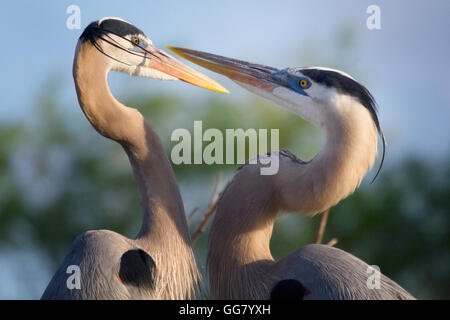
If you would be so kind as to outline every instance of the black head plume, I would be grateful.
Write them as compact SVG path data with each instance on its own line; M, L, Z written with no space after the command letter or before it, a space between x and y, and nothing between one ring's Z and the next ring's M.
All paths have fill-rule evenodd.
M130 65L128 63L121 61L107 53L103 50L98 41L100 39L119 49L126 51L131 54L143 57L144 55L139 53L133 52L119 45L109 34L116 35L133 44L130 39L131 34L136 36L140 35L144 37L146 36L140 29L125 21L117 18L107 18L90 23L83 32L80 37L80 42L82 43L88 41L99 51L106 56L116 61L126 65ZM140 48L146 53L151 55L153 54L142 47Z
M131 35L145 35L140 29L129 23L120 19L112 18L108 18L104 19L90 23L85 29L81 35L79 40L84 41L88 40L91 41L95 41L95 38L100 38L107 33L111 33L121 37L126 38Z

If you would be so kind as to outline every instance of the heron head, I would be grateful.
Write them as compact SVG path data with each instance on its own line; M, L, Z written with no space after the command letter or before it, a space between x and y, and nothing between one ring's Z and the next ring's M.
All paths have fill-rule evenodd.
M244 88L256 94L273 101L279 105L297 114L305 120L314 124L319 127L326 127L346 114L351 113L369 115L382 139L383 145L383 153L382 166L385 150L385 140L378 120L375 100L369 90L349 75L341 71L322 67L290 68L280 69L239 60L194 50L169 46L170 50L191 61L215 72L225 75Z
M80 37L79 43L83 43L87 42L100 51L110 64L110 69L116 71L127 73L134 76L153 78L163 80L181 80L210 90L228 93L228 91L218 83L159 49L153 45L151 40L138 28L123 19L111 17L107 17L91 23L86 28Z
M271 100L297 114L306 120L318 126L322 126L329 113L338 107L336 100L343 96L347 96L354 99L369 111L378 130L380 130L379 122L377 116L374 98L366 88L349 75L341 71L327 68L317 67L279 69L267 66L256 64L199 51L175 47L169 47L170 50L191 61L215 72L225 75L241 86L258 95Z

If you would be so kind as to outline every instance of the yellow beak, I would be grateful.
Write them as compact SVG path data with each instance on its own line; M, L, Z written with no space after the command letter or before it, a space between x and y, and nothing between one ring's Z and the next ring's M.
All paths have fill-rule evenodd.
M275 76L279 70L275 68L251 63L244 61L217 55L205 52L189 49L177 47L166 47L177 54L194 63L212 71L226 76L232 80L248 84L255 87L268 91L270 91L278 85L285 85L280 83L280 79Z
M152 57L148 58L148 67L152 68L167 74L185 82L210 90L225 93L229 93L229 91L221 85L198 71L192 68L166 53L165 52L150 45L146 50L152 53Z

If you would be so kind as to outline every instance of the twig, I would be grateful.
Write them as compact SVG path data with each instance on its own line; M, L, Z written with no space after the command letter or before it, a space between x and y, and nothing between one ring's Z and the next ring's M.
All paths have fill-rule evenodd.
M332 246L336 245L338 243L338 239L336 238L332 238L327 244L327 245Z
M201 220L197 228L194 232L192 236L192 243L195 244L198 239L205 228L207 224L207 223L215 211L217 207L217 205L221 195L221 193L218 193L218 189L222 179L222 174L220 171L217 175L216 182L214 188L213 194L210 200Z
M329 209L324 212L323 212L321 217L318 231L316 237L315 244L321 244L323 239L323 237L325 230L329 213Z
M197 212L199 208L197 207L196 207L188 214L187 218L187 222L188 226L190 225L192 218L196 212Z

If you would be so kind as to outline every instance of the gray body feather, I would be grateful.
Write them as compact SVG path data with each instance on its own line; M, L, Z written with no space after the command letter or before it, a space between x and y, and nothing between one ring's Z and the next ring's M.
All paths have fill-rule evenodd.
M139 191L142 214L142 224L136 239L132 240L112 231L105 230L89 231L78 236L72 247L42 295L42 299L194 299L200 277L193 252L182 200L174 174L160 138L140 112L117 101L110 92L107 77L110 70L125 72L135 75L160 79L173 80L174 76L156 70L153 63L158 64L164 59L165 66L175 65L179 68L188 68L152 45L150 40L138 28L119 18L104 18L89 25L78 40L73 67L74 82L80 107L92 126L102 135L121 144L130 161ZM193 69L183 72L172 66L172 72L191 77L203 84L212 82Z
M277 104L323 130L326 138L324 146L310 162L302 162L289 152L271 152L275 157L262 162L272 164L272 159L279 160L274 162L276 170L267 175L262 173L260 164L242 166L222 194L210 232L208 256L208 269L212 296L219 299L280 299L292 297L299 299L412 299L413 297L393 281L379 273L379 290L376 281L376 276L366 263L346 252L329 246L319 245L305 246L275 262L270 250L270 242L275 219L278 214L284 212L295 212L308 216L326 211L354 192L368 171L373 166L377 152L379 132L383 143L383 154L378 174L383 162L385 141L377 115L375 99L366 87L342 71L319 67L278 69L209 53L182 48L171 49L191 61L215 72L225 75L242 87Z
M284 259L280 261L281 274L284 279L297 279L308 291L303 298L306 300L315 300L319 299L334 300L404 300L414 299L415 298L395 282L381 273L379 279L379 287L374 287L372 281L376 277L370 269L369 265L358 258L340 249L326 245L311 244L302 247L292 253Z
M85 232L77 237L71 250L66 256L59 268L51 280L41 298L42 299L117 299L152 299L152 291L144 287L128 283L118 277L124 267L121 263L122 256L127 252L131 250L141 249L132 240L112 231L106 230L96 230ZM72 265L80 267L80 288L68 288L67 282L73 282L72 278L73 272L67 273L68 267ZM128 266L131 270L135 269L146 272L154 280L156 269L151 264L146 270L138 263L134 266ZM142 274L137 273L134 275L129 275L130 279L137 278L142 278Z

